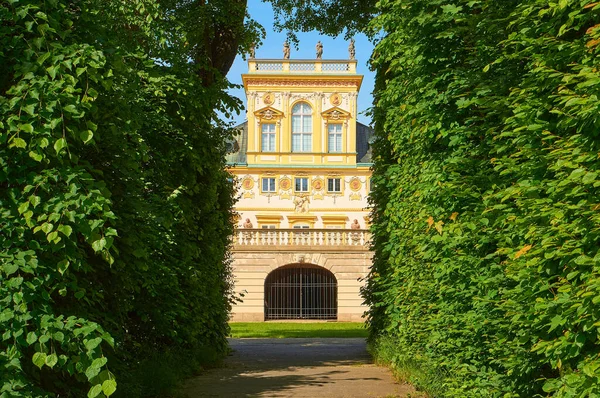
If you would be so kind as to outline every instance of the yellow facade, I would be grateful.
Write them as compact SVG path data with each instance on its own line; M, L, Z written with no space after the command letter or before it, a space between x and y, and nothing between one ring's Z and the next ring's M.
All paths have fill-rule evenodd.
M249 72L242 76L247 98L247 122L239 127L240 133L232 144L228 162L238 185L239 198L236 208L239 218L234 244L234 271L237 291L245 295L244 301L233 309L234 320L263 320L264 278L285 261L304 263L308 257L313 264L329 269L337 278L340 291L337 320L359 320L364 310L359 295L360 284L357 280L367 275L371 254L368 250L368 198L370 187L370 151L367 145L373 132L367 127L357 122L357 99L363 77L356 73L356 60L267 60L249 59Z

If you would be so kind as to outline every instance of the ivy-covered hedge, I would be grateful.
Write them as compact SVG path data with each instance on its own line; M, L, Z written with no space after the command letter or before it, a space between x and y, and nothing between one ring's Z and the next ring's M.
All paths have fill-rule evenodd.
M233 194L224 166L224 141L228 133L216 118L216 109L238 105L225 94L226 81L206 65L190 61L192 50L200 60L202 45L190 46L195 40L208 41L187 31L184 16L187 10L177 2L146 0L125 1L9 0L0 4L0 397L34 396L89 397L113 395L120 376L145 373L142 368L155 359L204 350L225 353L231 278L227 252ZM119 395L130 397L146 394L143 386L135 386L136 380L130 380L131 385ZM201 7L190 18L210 35L201 18L211 18Z
M375 118L377 134L373 200L375 263L364 293L371 307L369 318L373 348L380 359L391 363L400 373L437 397L588 397L600 395L600 20L600 3L590 0L526 1L416 0L380 0L373 30L385 32L374 51L373 64L377 71Z

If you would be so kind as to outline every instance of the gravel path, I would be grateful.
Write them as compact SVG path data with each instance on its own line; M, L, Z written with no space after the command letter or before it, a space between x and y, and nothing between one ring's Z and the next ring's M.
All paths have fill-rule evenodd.
M387 397L409 397L414 391L409 385L396 384L389 370L374 365L367 351L364 339L358 338L300 338L296 339L231 339L230 344L234 352L227 359L223 368L210 370L188 381L181 392L189 398L202 397L330 397Z

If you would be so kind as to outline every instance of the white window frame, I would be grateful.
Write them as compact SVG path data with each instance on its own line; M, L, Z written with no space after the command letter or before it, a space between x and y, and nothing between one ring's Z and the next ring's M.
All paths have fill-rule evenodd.
M294 152L312 152L312 107L306 102L299 102L292 107L292 129L291 151ZM299 120L299 128L295 125L294 120Z
M343 129L341 123L333 123L328 125L328 153L341 153L343 144Z
M332 177L334 178L327 178L327 192L332 193L342 193L341 178L338 178Z
M310 226L305 224L302 224L298 225L293 225L293 229L310 229Z
M294 191L297 192L301 192L306 193L304 192L309 192L309 182L307 177L295 177L294 180ZM300 182L300 189L298 189L298 182Z
M275 178L273 177L262 177L261 180L261 191L267 193L272 193L276 192L276 185ZM267 183L266 186L267 189L265 189L265 183Z
M276 152L276 127L275 123L262 123L261 126L261 152Z

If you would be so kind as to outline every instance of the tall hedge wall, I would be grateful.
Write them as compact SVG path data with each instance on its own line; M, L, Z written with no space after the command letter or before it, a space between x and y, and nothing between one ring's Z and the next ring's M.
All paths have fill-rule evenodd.
M217 119L216 110L227 105L231 111L239 106L225 93L226 81L207 66L201 55L202 45L192 45L196 39L210 44L210 12L197 6L190 15L180 2L145 0L126 1L10 0L0 3L0 397L103 397L116 393L125 397L147 396L159 392L170 364L196 360L207 352L225 354L231 278L227 254L233 193L224 164L226 129ZM186 15L209 36L195 36L184 23ZM190 61L192 52L204 61L202 65Z
M381 0L373 28L384 35L376 46L372 61L377 73L374 113L377 133L373 200L375 263L364 294L371 307L369 315L372 343L379 358L392 364L402 374L438 397L583 397L600 395L600 86L600 3L591 0L525 1L432 0Z

